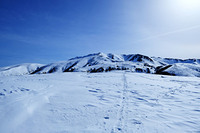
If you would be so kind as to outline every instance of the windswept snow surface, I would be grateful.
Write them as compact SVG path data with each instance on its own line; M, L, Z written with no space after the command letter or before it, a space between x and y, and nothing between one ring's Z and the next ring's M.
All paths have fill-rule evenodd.
M200 80L196 77L177 77L156 75L118 71L114 71L107 73L83 73L79 72L67 73L60 73L40 75L5 76L0 76L0 133L82 133L80 132L92 133L96 132L115 133L121 132L128 133L136 132L137 133L169 133L200 132Z

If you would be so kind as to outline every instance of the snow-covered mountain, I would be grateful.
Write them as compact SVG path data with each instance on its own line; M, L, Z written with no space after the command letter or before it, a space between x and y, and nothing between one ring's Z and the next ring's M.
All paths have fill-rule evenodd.
M106 72L116 70L126 70L132 72L139 72L157 74L171 75L186 76L195 76L200 77L200 59L185 59L187 60L179 59L166 58L154 57L149 57L144 55L138 54L126 54L118 55L109 53L109 54L100 53L96 53L94 54L90 54L85 56L77 57L70 59L67 61L60 62L48 64L47 65L33 64L26 64L3 68L0 69L0 74L8 75L13 74L11 75L22 74L42 74L51 73L74 72Z
M200 129L200 81L198 77L187 77L175 76L155 75L160 74L191 76L199 76L199 60L173 60L151 57L152 58L142 55L118 55L98 53L82 57L77 57L65 62L60 62L47 65L33 64L25 64L1 68L0 75L0 133L85 133L148 133L152 133L156 132L161 133L175 132L182 133L199 133ZM150 73L156 74L135 73L134 71L142 71L147 73L149 68ZM37 75L40 73L56 73L54 74L43 74ZM100 72L98 73L88 73L85 71L92 72ZM8 76L11 75L18 75L23 74L19 76ZM116 71L118 70L126 70L124 71Z
M141 72L154 73L155 71L155 67L161 65L159 62L155 61L148 57L143 55L137 54L123 55L107 54L101 53L97 53L95 54L91 54L86 56L78 57L73 58L65 62L61 62L49 64L38 68L38 69L31 73L32 74L52 73L59 72L105 72L115 70L127 70Z
M5 67L0 68L0 75L8 76L13 75L20 75L29 74L33 72L38 68L43 66L45 65L33 63L26 63L24 64L20 64L11 66Z

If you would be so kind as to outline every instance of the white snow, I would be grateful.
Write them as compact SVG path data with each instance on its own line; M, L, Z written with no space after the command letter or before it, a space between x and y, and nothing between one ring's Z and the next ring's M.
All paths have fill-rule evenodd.
M169 68L165 70L166 72L177 75L178 76L187 76L194 77L192 76L196 77L200 77L200 66L199 64L195 64L179 63L175 63L177 64L173 64L172 67Z
M0 133L79 133L81 132L92 133L96 132L115 133L119 132L130 133L134 132L139 133L152 133L159 132L157 133L200 132L200 80L196 77L188 77L166 76L118 71L112 71L114 72L102 73L84 73L80 72L66 73L60 73L36 75L8 76L0 76Z
M42 64L30 63L23 63L25 64L21 64L5 67L0 67L0 75L3 76L18 75L30 74L30 73L34 71L39 67L43 66Z

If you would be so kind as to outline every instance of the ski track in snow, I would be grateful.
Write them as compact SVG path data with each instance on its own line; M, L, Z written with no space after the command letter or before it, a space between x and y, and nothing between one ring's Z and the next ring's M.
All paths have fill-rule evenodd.
M127 132L126 129L127 129L126 120L125 122L126 117L128 104L126 100L128 98L127 95L127 84L126 75L124 74L126 74L124 71L122 80L123 82L123 88L121 94L122 94L120 98L121 98L121 103L120 101L117 117L117 124L115 125L114 126L111 131L111 133L120 132Z
M3 133L36 133L75 133L83 132L90 133L96 132L115 133L128 133L132 132L141 133L150 132L154 133L181 132L200 132L200 82L198 77L177 77L154 75L125 72L93 73L95 74L79 73L46 74L48 75L36 75L14 76L0 77L0 132Z

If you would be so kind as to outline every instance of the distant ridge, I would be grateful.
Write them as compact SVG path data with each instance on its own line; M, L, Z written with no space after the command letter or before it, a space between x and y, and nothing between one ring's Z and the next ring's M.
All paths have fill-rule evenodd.
M108 54L103 53L99 52L100 53L96 53L83 56L79 56L74 58L69 59L68 61L53 63L45 65L37 64L25 64L7 67L0 68L0 75L12 75L35 74L57 73L68 72L87 72L91 73L96 72L104 72L120 70L124 70L132 72L138 72L156 74L168 75L179 76L193 76L200 77L200 59L184 59L186 60L180 59L167 58L153 57L149 57L144 55L138 54L125 54L119 55L110 53Z

